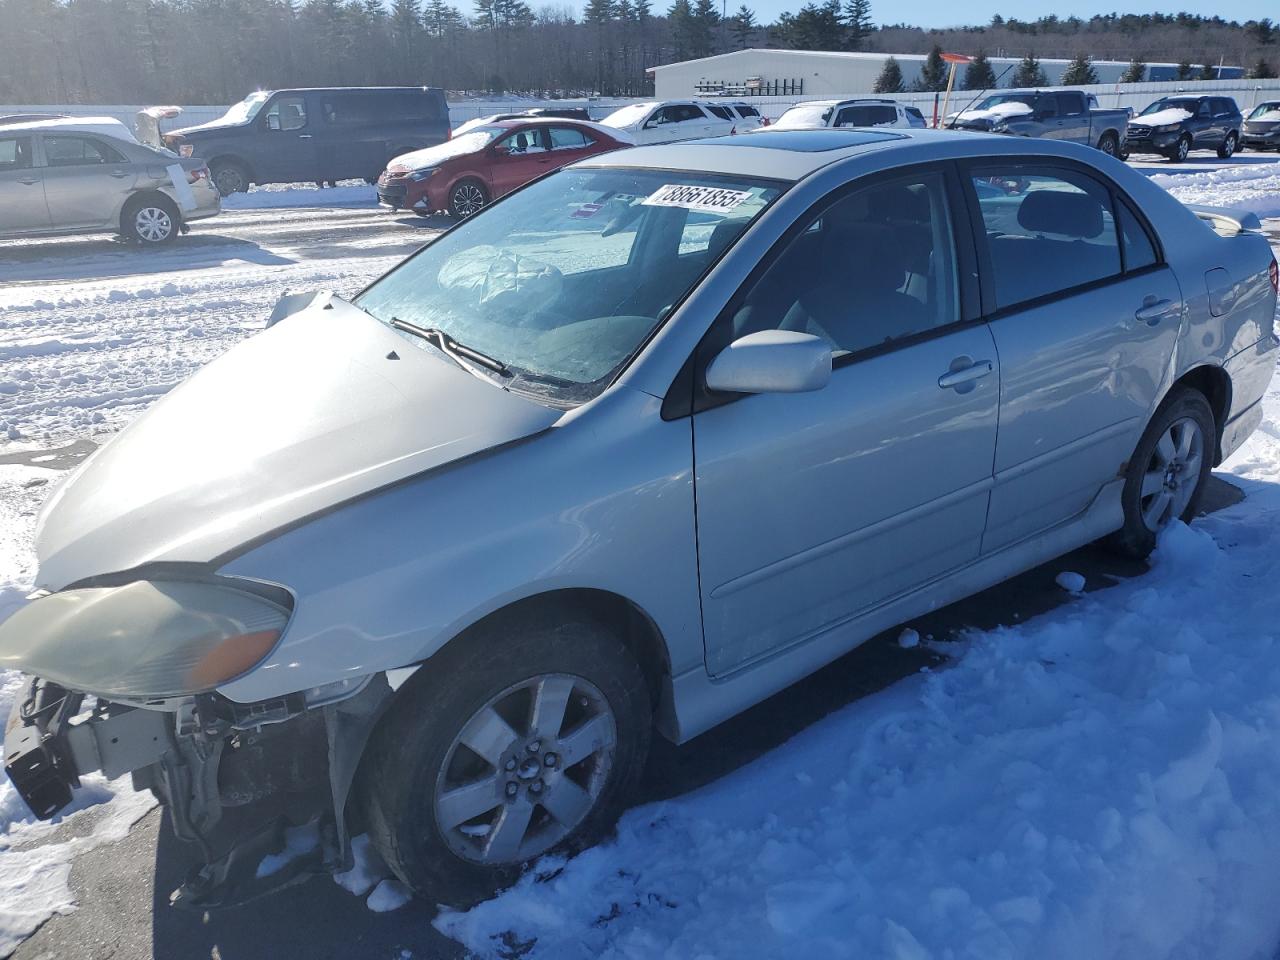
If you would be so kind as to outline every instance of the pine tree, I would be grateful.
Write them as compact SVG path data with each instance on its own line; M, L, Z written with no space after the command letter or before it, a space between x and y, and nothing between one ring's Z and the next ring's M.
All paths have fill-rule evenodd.
M1214 64L1207 62L1200 69L1198 80L1213 80L1217 79L1217 69Z
M746 49L757 26L754 12L744 4L740 6L738 10L731 19L733 23L731 27L734 38L734 44L737 49Z
M962 88L970 90L982 90L996 86L996 78L994 70L984 51L979 50L967 67L963 79Z
M914 86L917 91L926 92L937 92L946 89L948 67L942 56L942 48L936 44L930 51L921 69L919 77Z
M1013 87L1030 88L1048 86L1047 77L1037 58L1031 54L1027 54L1020 63L1014 75L1012 83Z
M690 59L690 46L692 38L692 23L693 15L689 0L675 0L667 12L666 18L671 35L674 60L678 61Z
M399 61L397 65L407 80L411 72L411 65L415 62L419 36L422 32L421 13L418 0L394 0L391 13L391 31Z
M1063 74L1061 81L1061 85L1087 85L1099 83L1097 74L1092 65L1088 56L1083 53L1078 53L1073 59Z
M889 56L886 61L883 68L874 85L873 92L878 93L900 93L905 91L905 86L901 68L896 58Z
M1189 61L1184 60L1178 64L1176 71L1175 80L1182 81L1190 80L1193 74L1194 70Z
M844 11L844 21L848 29L846 44L849 50L860 50L866 38L875 29L871 19L871 5L870 0L846 0Z
M691 53L694 58L710 56L714 51L714 38L720 19L715 0L694 0L692 11L690 41Z
M1147 66L1145 62L1135 58L1130 61L1128 66L1120 78L1120 83L1132 83L1143 82L1146 76Z
M1248 79L1274 79L1278 76L1275 71L1271 66L1268 61L1263 58L1259 58L1253 66L1248 70Z

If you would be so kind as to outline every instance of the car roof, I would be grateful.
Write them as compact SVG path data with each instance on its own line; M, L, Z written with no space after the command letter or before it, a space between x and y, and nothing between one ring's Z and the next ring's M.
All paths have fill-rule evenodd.
M620 142L625 143L633 142L628 134L618 128L591 121L573 118L538 116L524 116L495 121L482 125L510 129L527 126L543 126L576 127L594 130Z
M1053 140L1032 140L962 131L903 128L824 128L809 130L777 130L767 128L743 135L684 141L618 150L581 161L577 166L663 169L715 173L795 182L834 162L862 155L895 155L887 167L975 156L1027 156L1080 158L1082 152L1089 156L1088 148Z
M89 133L106 136L135 143L136 139L124 122L112 117L60 117L51 119L36 120L6 124L3 129L6 134L21 132L68 132Z

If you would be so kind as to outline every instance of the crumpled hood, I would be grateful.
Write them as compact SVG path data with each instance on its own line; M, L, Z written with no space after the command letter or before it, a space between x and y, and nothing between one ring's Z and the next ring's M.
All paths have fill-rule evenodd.
M213 132L240 128L245 126L245 122L231 122L221 118L171 131L170 135L184 137L193 133Z
M348 499L499 444L529 436L552 425L561 414L482 380L335 297L328 308L317 305L289 318L227 352L169 394L95 454L55 492L46 505L37 530L38 586L56 590L88 577L125 570L153 561L207 562L258 537Z

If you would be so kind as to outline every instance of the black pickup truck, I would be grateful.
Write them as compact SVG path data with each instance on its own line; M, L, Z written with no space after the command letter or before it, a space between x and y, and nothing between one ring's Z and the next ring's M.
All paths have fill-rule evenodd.
M1174 96L1155 101L1128 122L1127 145L1130 153L1158 153L1175 162L1184 161L1191 149L1212 148L1223 159L1230 157L1239 145L1243 117L1233 98L1219 96Z

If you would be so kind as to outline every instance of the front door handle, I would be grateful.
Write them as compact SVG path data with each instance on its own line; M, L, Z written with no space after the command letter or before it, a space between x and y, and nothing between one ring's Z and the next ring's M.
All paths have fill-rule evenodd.
M961 388L991 374L995 368L991 360L981 360L955 368L938 378L938 386L943 389L954 389Z
M300 134L297 139L312 139L313 135L307 134Z
M124 178L128 176L128 172L121 170L113 170L110 175L114 178L120 179Z
M1181 305L1170 300L1164 299L1157 300L1152 297L1147 297L1142 306L1134 312L1135 319L1150 326L1154 326L1160 323L1164 318L1173 314L1181 309Z

